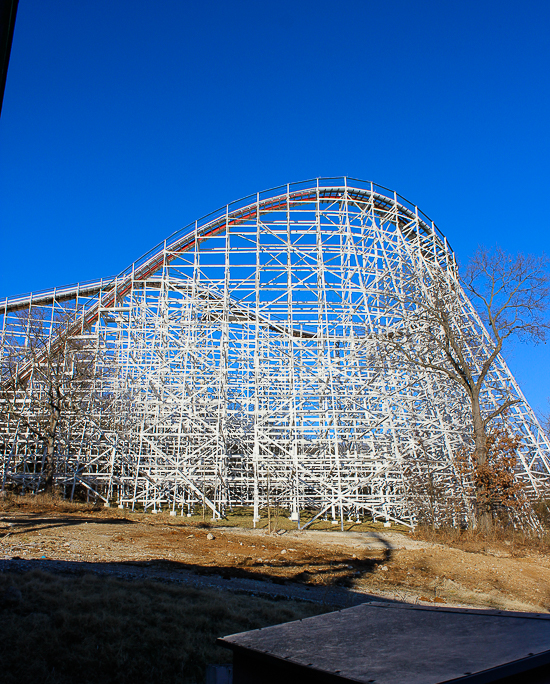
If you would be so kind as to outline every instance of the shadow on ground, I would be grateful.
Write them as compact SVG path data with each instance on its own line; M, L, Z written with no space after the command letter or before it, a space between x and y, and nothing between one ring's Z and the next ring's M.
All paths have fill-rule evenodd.
M162 558L145 560L107 561L93 561L38 559L28 559L15 556L10 559L0 560L0 572L26 572L35 568L55 573L112 575L130 580L143 579L206 586L226 590L277 595L326 603L328 594L341 593L340 605L350 605L344 596L359 593L349 591L357 580L391 560L393 553L393 546L376 532L370 532L365 542L376 540L383 548L375 551L367 547L362 554L355 548L360 557L346 557L339 554L339 559L329 559L320 554L309 554L303 558L275 558L268 561L246 557L235 564L187 562ZM123 518L42 518L38 516L19 517L7 533L15 535L48 528L91 523L98 525L107 524L134 524ZM372 600L373 596L362 594L359 601Z
M52 516L44 517L38 514L35 515L27 514L28 515L15 517L9 516L0 517L0 523L5 523L9 524L9 528L3 530L9 535L25 534L32 532L38 532L43 530L88 524L101 525L133 525L138 523L134 521L125 518L115 517L86 517Z

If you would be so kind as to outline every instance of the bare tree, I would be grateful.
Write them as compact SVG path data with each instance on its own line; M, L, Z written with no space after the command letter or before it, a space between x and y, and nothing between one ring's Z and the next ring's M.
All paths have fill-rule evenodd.
M51 492L54 488L56 452L58 446L60 425L64 425L66 434L70 433L70 422L78 418L90 403L93 380L96 373L96 354L84 345L82 341L74 337L74 324L70 313L60 314L49 320L39 308L19 314L19 334L13 335L7 346L10 351L2 358L0 384L0 422L8 425L16 423L33 436L36 448L43 451L40 479L45 491Z
M411 270L406 290L389 298L397 298L411 314L396 325L395 333L389 335L388 351L395 353L411 365L442 374L458 385L468 398L473 440L473 459L476 473L487 473L489 425L498 417L503 417L508 409L520 400L495 387L491 407L484 405L483 398L494 365L511 337L543 341L550 327L546 314L550 289L547 257L543 256L509 255L497 248L491 251L479 247L460 279L453 269L429 268L422 275ZM491 527L493 494L487 490L491 486L489 477L475 477L475 484L478 525L485 531ZM487 331L481 335L473 322L474 313L464 295L466 291Z

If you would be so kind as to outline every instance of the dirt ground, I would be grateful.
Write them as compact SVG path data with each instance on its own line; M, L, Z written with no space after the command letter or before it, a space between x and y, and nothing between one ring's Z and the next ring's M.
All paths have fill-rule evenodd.
M415 539L406 532L372 528L355 531L278 529L277 533L268 534L266 529L250 529L243 527L218 526L197 520L114 510L60 512L20 508L0 512L0 558L68 560L98 563L123 562L134 565L169 562L172 566L202 574L269 580L276 583L297 582L312 586L338 585L388 599L419 603L434 603L550 613L550 555L543 550L518 549L510 541L458 547Z

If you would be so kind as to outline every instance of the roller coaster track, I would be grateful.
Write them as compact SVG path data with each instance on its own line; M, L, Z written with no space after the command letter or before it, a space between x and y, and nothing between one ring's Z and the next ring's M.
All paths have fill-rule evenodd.
M419 233L411 229L411 223L426 236L432 236L446 248L446 240L430 220L421 218L417 208L411 209L397 202L398 194L391 198L374 191L374 183L368 191L345 186L328 188L317 186L313 188L291 192L288 188L286 193L253 202L243 207L230 212L228 206L225 215L208 222L199 229L196 222L192 236L189 230L192 226L177 232L171 242L165 241L113 279L103 279L22 296L6 299L3 307L5 313L24 309L31 305L50 304L54 301L70 300L77 296L91 296L101 293L96 303L82 314L81 318L72 323L63 338L82 334L90 328L98 318L100 311L114 306L131 290L133 283L147 280L164 265L195 246L229 228L257 218L263 213L287 210L307 202L331 203L344 199L362 202L372 202L374 209L380 212L396 212L396 220L405 237L413 241ZM19 381L24 383L32 372L32 364L19 368ZM61 338L51 341L50 352L55 352L62 342ZM294 336L310 336L300 331L287 331ZM436 254L424 254L431 259L436 259Z

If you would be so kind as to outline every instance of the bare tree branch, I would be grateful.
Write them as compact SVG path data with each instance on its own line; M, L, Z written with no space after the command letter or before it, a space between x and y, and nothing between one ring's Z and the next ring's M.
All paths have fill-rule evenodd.
M491 372L508 339L515 337L539 342L545 340L550 328L547 312L550 290L549 262L545 256L509 255L499 248L492 250L478 248L459 281L454 272L435 268L427 277L412 271L408 275L408 290L397 295L388 292L388 300L393 299L411 313L408 319L402 320L393 336L389 336L387 343L388 352L397 354L408 364L445 375L463 390L469 401L474 441L474 459L478 469L485 465L487 457L487 431L489 424L520 400L503 395L497 406L488 412L482 404L484 391ZM485 327L486 335L479 332L464 312L468 307L463 291L468 295ZM489 510L478 512L485 525L489 525ZM492 499L486 492L477 492L478 500L485 502Z
M9 353L3 357L0 367L0 423L17 420L23 429L33 434L44 451L42 478L47 491L53 488L55 474L55 453L58 446L60 425L77 420L83 415L89 402L88 390L97 371L97 356L71 335L72 312L58 314L53 320L46 321L40 309L35 308L20 314L19 330L24 331L24 339L15 337L8 342Z

